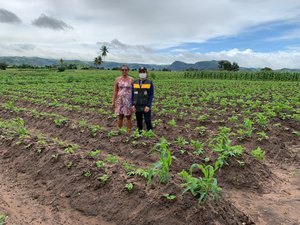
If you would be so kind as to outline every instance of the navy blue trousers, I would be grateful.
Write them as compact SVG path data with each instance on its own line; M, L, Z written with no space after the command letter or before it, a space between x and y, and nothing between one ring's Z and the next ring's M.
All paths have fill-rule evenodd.
M153 129L151 119L151 110L148 112L137 112L135 113L136 117L138 130L141 131L143 130L143 119L145 120L146 126L148 131Z

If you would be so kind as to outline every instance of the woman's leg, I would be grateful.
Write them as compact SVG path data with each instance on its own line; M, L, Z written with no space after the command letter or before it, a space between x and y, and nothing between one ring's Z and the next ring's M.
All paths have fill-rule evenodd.
M124 115L123 114L119 114L118 117L118 125L117 123L119 129L120 128L123 126L123 121Z
M131 118L132 116L131 115L127 115L126 117L127 121L127 126L128 130L127 128L128 133L130 133L132 128L132 122Z

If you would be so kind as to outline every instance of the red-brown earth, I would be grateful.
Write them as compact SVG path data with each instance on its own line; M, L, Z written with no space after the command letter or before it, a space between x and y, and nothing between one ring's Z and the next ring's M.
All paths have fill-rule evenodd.
M281 129L270 126L267 140L258 141L256 137L236 143L245 147L245 152L239 160L245 162L242 166L233 158L217 174L219 185L222 189L219 200L209 199L204 205L198 205L197 200L190 193L182 194L183 188L179 185L183 182L176 174L184 169L188 169L191 164L202 162L205 157L216 158L213 153L206 151L204 156L195 157L188 145L184 148L185 154L180 153L180 148L173 143L178 136L201 141L205 143L216 131L219 125L231 127L230 123L218 118L203 123L208 130L207 134L200 136L192 130L198 125L189 116L178 122L178 127L172 129L164 122L170 119L166 116L159 117L163 122L155 127L156 139L140 139L134 147L130 143L135 140L126 133L108 139L107 132L113 130L116 123L113 117L103 116L96 112L78 111L67 111L63 109L41 106L25 101L15 101L16 107L30 109L36 109L41 112L56 113L68 118L68 123L61 127L57 127L53 120L48 118L35 118L26 110L22 112L11 112L0 107L1 120L22 117L31 136L21 141L15 137L9 137L4 133L0 133L0 213L8 216L6 224L43 224L47 225L72 224L101 224L222 224L284 224L293 225L300 224L299 210L300 206L300 147L299 138L292 134L291 130L300 131L299 127L289 120L280 120L281 126L287 129ZM121 166L125 161L144 168L158 160L158 156L149 152L154 143L163 136L171 143L170 150L178 159L174 161L171 167L171 179L167 185L160 184L155 178L149 186L144 178L128 176ZM90 124L103 126L105 130L93 137L89 129L80 127L76 122L80 118L87 119ZM95 162L109 153L118 156L120 163L110 164L103 168L95 168ZM64 148L53 142L53 138L58 138L68 144L77 144L81 147L73 154L65 153ZM265 161L259 161L251 156L249 151L259 146L266 151ZM44 135L47 145L40 151L37 143L39 135ZM97 149L102 150L101 154L95 158L88 156L89 151ZM106 183L102 183L96 178L106 173L110 176ZM129 192L124 189L124 185L130 182L134 183L134 190ZM171 201L162 196L166 193L176 194L177 198ZM88 170L92 174L89 178L82 174ZM191 124L190 130L183 126L187 123ZM72 161L72 167L66 166ZM153 120L159 118L154 114ZM279 122L274 119L273 124Z

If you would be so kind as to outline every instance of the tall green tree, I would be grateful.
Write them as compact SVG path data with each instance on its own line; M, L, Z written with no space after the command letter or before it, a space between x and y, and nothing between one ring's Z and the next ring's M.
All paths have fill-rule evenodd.
M233 62L231 68L232 71L238 71L239 69L239 65L235 62Z
M220 62L219 60L218 66L220 70L226 70L230 71L231 69L231 63L229 61L225 60L221 60Z
M9 66L4 62L0 62L0 69L3 70L7 70L5 69Z
M103 58L103 62L104 60L104 59L107 55L108 52L109 54L107 46L103 45L100 50L101 51L101 55Z
M271 71L273 70L269 67L265 67L260 70L262 71Z
M95 65L98 69L98 65L99 67L103 62L102 57L100 56L96 57L95 56L94 63Z
M62 58L58 61L60 62L60 66L58 66L58 72L62 72L65 71L66 67L65 69L64 62L64 60Z
M219 60L218 66L220 70L234 71L238 71L239 69L239 65L235 62L232 63L232 65L229 61L225 60L221 60L220 62Z

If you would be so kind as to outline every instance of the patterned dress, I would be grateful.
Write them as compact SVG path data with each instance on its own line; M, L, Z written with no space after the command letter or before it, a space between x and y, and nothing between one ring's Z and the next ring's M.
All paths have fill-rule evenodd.
M132 114L131 107L132 87L133 79L130 77L126 78L128 79L123 79L122 77L117 80L118 90L116 101L115 109L115 113L118 115L122 114L127 116Z

